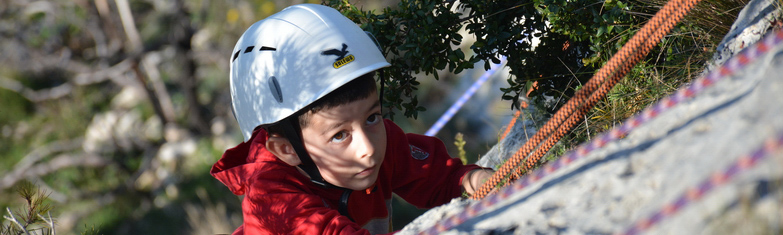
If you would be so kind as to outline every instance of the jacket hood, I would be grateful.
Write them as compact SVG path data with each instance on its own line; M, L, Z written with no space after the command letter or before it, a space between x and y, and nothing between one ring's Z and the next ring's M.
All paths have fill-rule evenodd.
M277 165L282 164L286 166L288 165L280 160L270 152L265 150L265 144L268 138L267 132L260 128L253 132L249 141L241 143L235 147L226 150L219 161L214 164L209 173L225 185L236 195L244 195L247 189L249 176L261 171L269 163L274 163L271 165Z

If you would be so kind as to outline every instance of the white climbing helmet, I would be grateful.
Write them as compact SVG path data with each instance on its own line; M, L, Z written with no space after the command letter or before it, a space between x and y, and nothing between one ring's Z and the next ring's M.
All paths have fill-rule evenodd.
M348 82L362 75L390 65L385 59L374 39L335 9L325 6L313 4L304 4L291 6L250 26L239 39L231 55L230 74L230 88L233 110L245 140L249 139L257 126L272 124L282 120Z

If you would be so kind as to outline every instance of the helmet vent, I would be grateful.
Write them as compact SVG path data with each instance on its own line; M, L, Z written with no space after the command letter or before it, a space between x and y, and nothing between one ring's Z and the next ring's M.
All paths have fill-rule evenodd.
M261 51L276 51L276 48L264 46L263 46L258 50ZM255 47L256 46L248 46L244 51L244 53L248 53L252 52ZM240 51L236 51L233 56L232 62L236 60L242 51L243 50L238 50Z
M276 48L264 46L262 46L259 51L276 51Z
M275 78L277 77L271 76L269 80L269 86L271 90L272 94L278 103L282 103L283 101L282 93L278 80Z
M236 60L238 57L240 53L240 51L238 51L234 54L232 62Z

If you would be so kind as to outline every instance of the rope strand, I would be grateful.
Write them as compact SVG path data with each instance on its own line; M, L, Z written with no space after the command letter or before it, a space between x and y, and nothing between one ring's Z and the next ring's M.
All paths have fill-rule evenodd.
M477 203L471 204L464 209L464 213L460 213L444 220L430 228L422 230L420 234L439 234L478 215L485 209L493 206L516 192L574 162L585 157L594 150L598 149L615 140L622 138L635 128L652 120L662 113L670 109L674 106L702 92L713 85L738 71L762 56L772 48L780 45L783 41L783 31L777 30L757 43L749 47L730 59L720 67L714 70L705 76L695 81L688 87L679 89L676 93L667 97L648 107L640 113L629 119L620 126L602 134L588 143L580 145L577 149L571 151L556 161L545 165L506 188L500 189L498 193L491 195Z
M700 0L671 0L638 32L596 74L560 110L524 145L471 197L475 199L480 199L487 195L493 188L512 174L516 176L532 167L555 143L578 123L581 117L595 105L620 79L658 43L661 39ZM525 160L524 166L518 169L519 164Z

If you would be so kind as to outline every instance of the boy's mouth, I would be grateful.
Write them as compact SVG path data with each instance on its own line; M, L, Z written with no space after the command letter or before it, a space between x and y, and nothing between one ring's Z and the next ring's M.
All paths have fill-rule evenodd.
M375 171L375 165L374 165L370 167L365 169L362 171L356 174L357 176L362 177L367 176L371 174Z

